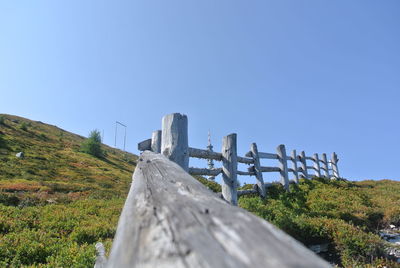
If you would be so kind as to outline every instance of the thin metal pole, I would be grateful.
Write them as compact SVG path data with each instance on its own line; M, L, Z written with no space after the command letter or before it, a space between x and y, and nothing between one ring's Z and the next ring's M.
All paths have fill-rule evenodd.
M125 129L124 142L124 151L125 151L126 137L126 132L127 128L125 125Z
M117 128L118 124L124 127L125 127L124 143L124 150L125 152L126 138L126 130L127 126L118 121L116 121L115 136L115 143L114 147L117 148L116 144L117 142Z
M117 134L117 123L118 123L116 120L115 131L115 142L114 147L116 148Z

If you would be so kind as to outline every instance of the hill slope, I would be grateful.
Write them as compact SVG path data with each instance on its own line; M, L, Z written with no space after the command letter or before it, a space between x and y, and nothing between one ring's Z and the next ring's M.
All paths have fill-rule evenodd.
M53 126L19 117L0 114L0 267L13 266L33 265L55 267L89 267L94 265L94 244L98 241L104 241L108 248L115 231L115 227L129 187L137 156L102 145L107 154L103 160L78 151L84 138ZM16 158L16 153L23 151L25 158Z

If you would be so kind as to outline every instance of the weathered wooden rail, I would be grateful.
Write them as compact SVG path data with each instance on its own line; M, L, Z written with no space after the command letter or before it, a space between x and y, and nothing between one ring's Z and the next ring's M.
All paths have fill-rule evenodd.
M240 208L231 205L209 190L186 172L189 167L181 168L188 161L178 154L167 155L180 161L179 165L171 161L164 155L145 150L141 155L133 176L133 181L119 221L117 230L108 261L104 256L104 249L99 246L99 256L95 267L150 267L207 267L211 268L220 267L238 268L247 267L292 267L319 268L330 267L330 265L298 242L266 221ZM232 149L223 151L222 160L225 164L223 170L226 180L235 172L235 166L226 163L232 163L235 152L231 144L236 136L229 136L224 142L225 146ZM161 147L163 152L175 152L171 148L177 145L171 143L172 147L165 144Z
M176 113L165 116L162 121L162 130L154 131L151 138L138 144L138 149L141 151L149 150L154 152L161 153L180 166L186 171L193 175L216 176L222 173L222 194L225 200L237 206L237 199L239 195L257 193L264 197L266 196L266 190L272 183L264 183L263 173L270 172L275 172L280 174L280 182L288 192L290 183L298 183L300 178L310 179L312 176L332 178L339 178L338 164L338 158L335 152L329 162L325 153L321 154L321 160L318 154L313 154L313 156L307 156L303 150L298 156L296 150L292 150L289 156L284 145L279 145L276 149L276 153L259 152L256 143L251 143L250 150L243 158L237 154L237 134L233 134L223 137L221 153L189 147L188 142L188 121L186 116ZM214 169L189 167L189 157L204 159L210 159L222 162L222 168L212 168ZM256 180L256 186L253 190L241 191L237 189L239 184L237 178L238 174L240 176L246 175L255 176ZM262 159L268 159L277 160L278 166L261 166ZM238 170L238 163L249 164L248 171L243 171ZM290 181L289 173L293 174L294 178ZM309 173L310 169L314 171L314 176ZM308 161L312 161L312 165L309 165ZM291 163L291 168L287 163Z

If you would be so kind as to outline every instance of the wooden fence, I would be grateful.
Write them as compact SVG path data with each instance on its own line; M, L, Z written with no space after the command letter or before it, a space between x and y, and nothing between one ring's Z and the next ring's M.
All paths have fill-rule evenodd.
M223 148L221 154L188 147L187 116L177 114L164 116L162 131L155 131L150 139L139 144L139 149L143 151L133 174L133 181L120 218L108 261L105 255L104 247L100 242L96 246L98 256L96 260L95 268L114 267L175 267L233 268L252 267L286 267L323 268L331 266L300 243L268 222L237 206L233 206L205 187L188 173L214 176L222 173L223 181L222 185L224 198L232 204L236 204L238 194L237 187L237 175L254 175L257 179L257 191L265 195L265 184L262 177L262 172L280 172L286 187L289 182L288 177L287 158L284 146L279 146L276 154L258 153L256 144L252 144L250 153L245 157L237 156L236 133L223 137ZM223 167L214 169L189 168L189 157L195 157L222 161ZM262 157L272 157L280 162L280 167L264 167L259 164ZM250 171L237 171L238 163L250 164Z
M268 267L293 268L297 267L312 268L326 268L331 266L300 243L266 221L239 207L230 205L191 176L178 165L161 154L146 151L141 154L133 176L133 181L119 221L109 258L105 259L104 248L99 242L97 246L98 254L95 268L112 267L146 267L150 268L157 267L186 268L190 267L219 268Z
M223 198L233 205L237 205L238 196L245 194L252 194L257 193L265 198L267 188L274 183L264 183L263 173L270 172L274 172L279 173L281 183L288 192L289 190L289 183L298 183L300 178L310 179L312 176L332 178L336 179L340 177L337 164L338 160L336 153L332 154L331 160L328 160L325 153L321 154L321 158L317 153L312 156L307 156L303 150L299 155L294 149L289 156L284 145L278 145L275 153L259 152L256 142L250 145L250 151L243 157L237 155L237 134L234 133L227 136L223 137L221 153L189 147L188 142L188 121L186 116L178 113L163 116L162 123L162 130L154 131L151 139L146 140L138 144L138 150L143 151L148 150L165 155L172 161L181 166L184 170L193 175L217 176L222 173L222 180L221 182ZM212 168L214 169L189 167L189 157L204 159L211 159L222 162L222 168ZM238 191L238 175L246 175L255 176L256 180L255 187L251 190L246 190ZM272 159L277 161L277 166L261 166L262 159ZM238 163L249 164L248 171L243 171L238 170ZM293 179L289 179L289 173L293 174ZM312 166L308 163L312 160ZM314 171L313 175L308 171Z

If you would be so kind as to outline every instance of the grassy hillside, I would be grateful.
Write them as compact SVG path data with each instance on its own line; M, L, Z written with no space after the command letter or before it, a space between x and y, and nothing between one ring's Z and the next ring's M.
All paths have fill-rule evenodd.
M400 182L386 181L375 182L371 181L359 182L333 181L318 178L311 180L302 180L300 184L291 186L291 193L286 193L281 186L270 189L270 196L265 200L261 200L258 196L241 198L239 202L240 206L273 223L306 245L329 243L329 252L323 257L337 264L347 267L364 267L368 264L375 268L379 264L390 264L389 267L400 267L382 259L385 245L376 233L380 229L386 226L390 223L399 224L400 206Z
M334 181L322 178L315 178L311 180L302 179L298 185L290 184L290 193L286 192L282 186L277 184L268 189L268 197L264 200L257 195L247 195L239 198L239 206L267 220L286 232L307 246L328 243L329 251L320 256L340 267L400 267L400 265L392 261L385 259L384 249L389 245L377 235L378 230L387 227L390 223L400 227L400 182L387 180L351 182L342 180ZM201 179L199 180L216 192L221 192L221 186L214 182ZM252 189L254 185L246 184L241 189Z
M0 115L0 267L93 267L95 254L94 244L98 241L104 242L108 252L114 235L117 222L130 185L132 173L136 164L137 157L103 145L106 155L105 159L99 159L79 151L84 138L53 126L9 115ZM292 192L288 193L278 184L269 189L268 196L264 201L255 195L244 196L239 199L240 206L269 221L307 245L329 243L329 252L323 257L344 267L398 267L400 266L383 258L384 243L376 234L378 230L390 224L400 225L400 182L386 180L354 182L340 181L333 181L317 178L313 180L301 180L300 184L290 186ZM221 187L216 183L197 177L204 184L214 191L221 192ZM20 151L24 152L25 156L22 160L14 155ZM242 187L251 189L252 185L246 185Z
M136 164L136 156L105 146L106 157L102 160L78 151L84 138L47 124L9 115L0 115L0 267L10 266L71 267L93 267L95 254L94 245L97 241L103 241L108 248L111 243L117 221L130 185L132 173ZM14 155L21 151L25 156L22 160Z

